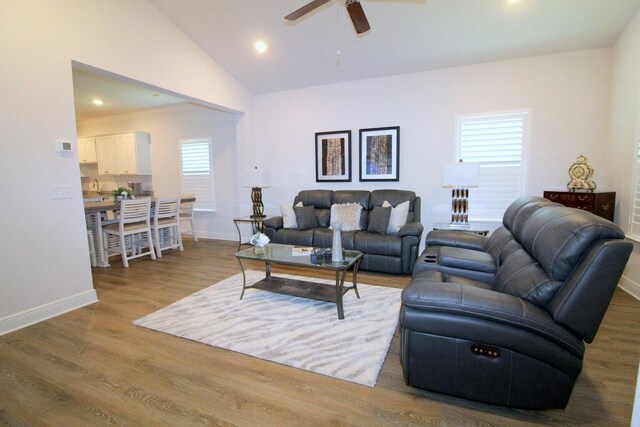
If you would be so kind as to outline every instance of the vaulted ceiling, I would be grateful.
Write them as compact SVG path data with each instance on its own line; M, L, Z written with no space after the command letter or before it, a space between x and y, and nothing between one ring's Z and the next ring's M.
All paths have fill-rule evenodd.
M293 23L286 21L283 17L309 2L304 0L148 0L162 13L251 92L257 94L462 65L576 50L612 46L640 6L640 0L360 0L372 29L360 36L355 33L345 9L344 0L333 0ZM107 77L82 72L73 74L78 119L121 113L177 103L179 99ZM98 92L118 100L99 110L87 102ZM269 48L259 55L253 47L257 40L263 40Z

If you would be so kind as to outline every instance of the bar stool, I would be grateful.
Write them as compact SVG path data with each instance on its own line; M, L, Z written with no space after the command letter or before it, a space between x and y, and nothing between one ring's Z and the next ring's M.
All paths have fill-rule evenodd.
M183 246L179 227L180 207L180 197L175 198L162 198L156 199L152 227L155 249L157 256L162 258L162 250L176 248L183 252Z
M183 225L186 221L190 223L190 228L186 231L181 225L180 232L184 234L191 234L195 242L197 242L197 236L195 231L194 220L194 203L192 202L180 203L180 216L179 220Z
M129 200L127 199L121 201L121 206L118 223L106 225L103 229L103 246L104 252L107 258L111 255L119 253L122 257L124 267L129 268L128 260L148 255L150 255L152 259L156 259L153 244L150 217L151 207L151 199L149 198ZM147 252L142 251L142 247L149 247Z

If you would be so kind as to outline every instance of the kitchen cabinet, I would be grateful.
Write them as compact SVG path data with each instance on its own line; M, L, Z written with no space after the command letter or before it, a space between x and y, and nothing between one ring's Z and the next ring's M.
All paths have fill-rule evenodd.
M79 163L81 164L92 163L97 163L97 158L96 145L95 138L91 137L85 138L78 138L77 142Z
M151 175L150 144L150 137L148 133L136 131L119 134L96 136L95 138L97 151L98 173L101 175Z
M547 199L561 204L570 207L586 210L611 221L614 219L615 207L615 192L593 192L589 193L579 192L549 191L544 191L543 197Z

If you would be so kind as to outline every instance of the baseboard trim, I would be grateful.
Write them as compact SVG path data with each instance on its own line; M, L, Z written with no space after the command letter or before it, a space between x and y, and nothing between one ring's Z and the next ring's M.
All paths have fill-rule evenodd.
M93 303L98 301L96 291L92 289L89 291L84 292L30 309L14 314L5 317L0 320L0 336L57 316Z
M640 284L627 277L623 275L618 285L620 288L632 296L636 299L640 301Z

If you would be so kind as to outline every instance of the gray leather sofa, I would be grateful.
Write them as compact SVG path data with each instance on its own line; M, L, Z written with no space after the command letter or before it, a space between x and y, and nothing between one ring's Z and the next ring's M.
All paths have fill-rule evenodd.
M301 230L283 228L283 220L281 216L269 218L264 222L264 232L272 242L277 243L324 248L331 248L333 231L328 228L331 223L331 208L332 204L359 203L363 207L360 220L360 231L341 231L342 245L344 249L362 251L364 255L360 268L365 270L389 273L400 273L411 274L418 255L423 228L420 219L421 200L413 191L395 190L376 190L372 191L352 190L303 190L294 198L293 206L301 202L305 206L313 206L319 227ZM395 234L381 234L367 231L371 213L375 207L380 207L386 201L394 207L409 200L409 210L406 224Z
M517 199L505 213L502 226L487 237L456 231L431 231L427 237L427 245L416 265L411 283L403 291L400 318L400 354L405 380L410 386L503 406L530 409L565 408L576 380L581 371L586 344L593 341L632 250L632 244L624 240L624 232L613 223L585 211L564 207L540 198Z

